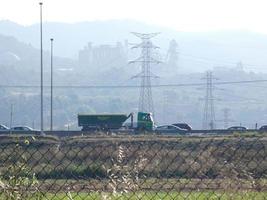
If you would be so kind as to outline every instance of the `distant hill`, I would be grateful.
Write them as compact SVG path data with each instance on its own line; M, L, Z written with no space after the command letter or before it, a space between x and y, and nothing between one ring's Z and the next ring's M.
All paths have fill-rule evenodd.
M57 52L62 56L77 56L77 51L87 44L87 42L92 42L95 44L113 44L119 41L123 41L130 38L137 41L139 41L129 33L133 31L148 32L159 32L158 28L146 25L141 23L129 21L98 21L94 22L82 22L73 24L61 23L43 23L44 37L44 48L49 49L49 40L51 37L55 38L55 44L57 48ZM39 49L40 43L39 28L39 24L35 24L30 26L25 27L10 21L0 21L0 34L3 34L13 36L26 43L30 43Z
M77 113L83 112L100 113L107 112L116 113L120 112L125 113L137 110L139 94L138 88L94 89L83 86L98 85L122 85L140 84L140 80L131 78L140 71L140 66L127 66L127 60L108 59L101 65L81 67L77 59L78 51L84 47L90 40L94 44L114 44L118 41L123 42L126 38L131 43L136 43L140 40L129 33L133 31L142 32L161 32L161 34L153 39L154 43L161 47L160 56L163 61L166 56L166 52L170 39L175 39L179 45L179 67L175 72L161 73L165 64L150 67L154 74L161 78L152 80L152 84L172 84L205 83L203 79L205 70L213 68L214 76L220 79L219 81L265 80L266 73L252 73L248 70L267 69L267 36L255 33L239 31L200 33L189 33L181 32L131 21L100 21L96 22L85 22L73 24L57 23L44 23L44 84L50 86L50 56L49 49L51 36L55 39L54 77L54 84L66 86L61 88L55 88L55 123L59 128L68 123L77 124ZM29 85L38 86L40 81L39 24L25 27L8 21L0 21L0 85ZM235 120L232 125L241 124L253 128L256 122L260 125L266 124L267 101L264 81L251 84L240 84L218 85L218 90L214 90L214 96L222 101L215 101L216 118L220 122L224 116L222 110L226 108L232 109L230 118ZM206 96L204 87L198 86L176 87L153 87L153 97L157 119L160 123L166 123L182 121L190 124L195 128L201 127L203 112L203 102L199 99ZM0 122L8 122L10 114L10 104L14 102L14 123L39 126L39 120L37 114L40 108L39 101L40 87L28 88L15 88L9 87L0 91L3 102L0 106ZM45 87L45 118L47 129L49 126L49 113L50 87ZM135 58L127 56L130 61Z
M40 71L39 73L40 67L40 50L32 46L31 44L27 44L16 39L15 37L2 35L0 33L0 84L4 84L23 83L21 84L30 83L34 83L38 82ZM74 65L74 61L68 58L64 58L56 56L53 60L58 64L54 67L57 71L61 68L67 68ZM44 51L44 72L48 74L50 73L50 54L48 51Z
M243 31L233 31L190 33L184 32L180 32L167 28L146 24L140 22L123 20L113 20L109 21L103 21L83 22L70 24L66 23L44 23L43 29L44 31L44 47L47 51L50 45L49 40L51 37L55 38L55 54L59 56L73 58L77 59L78 51L84 47L89 42L93 42L93 44L114 44L118 41L122 41L127 40L133 44L140 41L129 32L142 32L146 33L155 32L161 32L161 34L153 39L156 44L161 47L162 58L164 59L170 40L175 39L179 45L179 65L181 71L202 71L213 68L215 66L229 66L233 67L237 62L242 61L244 64L244 68L248 70L263 71L267 65L267 58L265 55L267 51L267 35ZM39 48L40 39L39 32L39 25L35 24L30 26L24 26L8 21L0 21L0 34L12 36L25 43L30 44L35 48Z
M31 59L32 57L36 57L37 55L37 49L36 49L30 44L26 44L22 42L20 42L15 38L11 36L6 36L0 35L0 57L3 58L4 56L8 56L9 57L13 56L14 59L18 61ZM0 62L1 64L1 60L0 58Z

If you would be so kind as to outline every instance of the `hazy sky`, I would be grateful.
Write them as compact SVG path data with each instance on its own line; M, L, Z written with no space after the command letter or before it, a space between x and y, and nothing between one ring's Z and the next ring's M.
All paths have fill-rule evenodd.
M44 21L71 22L99 20L122 19L132 19L144 22L167 27L183 31L198 31L221 30L229 29L246 30L258 32L267 33L267 0L63 0L44 0L43 12ZM39 21L39 0L0 0L0 19L6 19L14 21L21 24L28 25Z

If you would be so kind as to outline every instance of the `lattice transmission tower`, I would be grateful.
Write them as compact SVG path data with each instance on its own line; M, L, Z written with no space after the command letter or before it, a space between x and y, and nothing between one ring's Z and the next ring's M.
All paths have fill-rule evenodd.
M213 80L215 79L211 71L209 71L206 73L206 77L202 79L206 79L206 94L204 100L205 98L204 110L203 123L203 127L201 127L205 130L206 129L211 129L211 130L216 128L215 119L214 102L215 99L213 95L214 86L213 85Z
M229 125L229 113L230 109L226 108L223 109L224 119L224 128L226 129Z
M154 114L154 108L152 95L151 84L151 79L152 77L156 77L151 71L151 65L154 64L158 64L161 62L152 57L153 52L153 48L154 49L160 48L156 46L151 42L151 38L152 38L159 34L159 33L144 34L140 33L133 32L133 34L141 39L142 41L141 43L134 46L131 48L139 48L141 49L141 53L140 57L133 61L128 62L131 63L140 63L141 65L141 72L133 77L134 78L141 78L140 94L139 99L139 104L138 111L141 112L150 112Z

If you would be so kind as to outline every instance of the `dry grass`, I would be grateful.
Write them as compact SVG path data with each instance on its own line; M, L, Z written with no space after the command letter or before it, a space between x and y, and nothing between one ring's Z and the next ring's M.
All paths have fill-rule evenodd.
M72 198L72 192L91 192L95 191L104 192L112 192L113 194L130 193L137 191L163 191L167 192L178 191L231 191L233 194L236 191L267 191L267 185L266 178L267 164L266 153L267 141L266 137L188 137L180 138L174 137L138 136L134 137L126 136L109 137L99 136L94 136L78 138L78 137L61 140L51 140L54 142L43 142L36 140L30 140L30 145L22 144L21 151L14 151L15 144L12 140L4 139L9 142L2 142L0 148L0 170L3 175L7 173L8 167L21 159L21 156L25 156L27 160L26 164L36 176L39 182L39 190L49 192L57 192L62 191L69 192L69 198Z

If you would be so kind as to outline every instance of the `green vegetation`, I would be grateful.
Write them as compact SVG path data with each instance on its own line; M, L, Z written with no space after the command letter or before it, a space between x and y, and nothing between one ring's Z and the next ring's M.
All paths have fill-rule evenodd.
M252 200L250 199L259 200L263 200L267 198L267 192L242 192L238 193L210 192L206 191L206 192L158 192L149 191L151 192L143 192L131 193L121 194L101 193L97 192L87 193L69 193L71 192L53 194L49 193L42 194L38 200L119 200L141 200L139 199L146 200L185 200L183 199L191 200L208 200L206 199L213 200ZM23 200L37 200L33 196L32 198L28 198ZM3 199L0 195L0 200L7 200Z
M47 136L36 135L18 134L9 134L5 135L0 135L0 145L3 146L15 144L16 145L18 144L24 146L26 145L27 147L27 144L25 144L25 141L29 141L30 145L29 147L36 148L40 145L47 145L51 144L52 145L60 142L58 138L56 136L46 135Z
M0 146L1 198L17 195L24 194L23 199L102 199L113 199L117 198L122 199L183 199L186 195L190 199L252 199L263 199L267 186L266 172L267 164L266 157L267 137L238 136L226 137L169 137L146 135L148 136L118 136L114 137L96 136L79 137L60 139L49 137L18 136L4 137ZM36 194L35 198L30 197Z
M238 179L266 178L266 174L267 162L265 158L265 150L267 147L267 138L262 136L261 137L248 135L244 136L222 137L162 137L154 136L121 136L111 137L99 136L77 137L60 140L54 137L50 137L14 136L10 137L6 136L2 137L0 149L0 162L4 162L0 169L1 171L5 171L12 162L19 160L22 155L28 158L27 164L34 172L39 179L73 179L79 177L79 179L96 178L107 178L104 168L111 168L112 164L111 160L115 158L117 149L119 145L123 145L126 149L126 154L128 157L127 164L132 167L137 157L141 154L148 160L145 167L140 173L148 178L163 178L196 179L232 178L236 175ZM21 144L22 151L14 151L16 144ZM26 138L29 142L29 145L23 143Z
M10 161L8 165L3 170L1 174L2 174L0 182L0 188L1 192L0 195L3 199L8 200L19 200L33 198L33 196L36 200L40 199L40 194L38 186L39 184L34 172L32 170L27 164L28 159L23 153L18 159L14 160L11 160L15 158L11 157L7 157L6 161ZM23 146L21 146L19 141L14 148L15 152L18 152L23 151ZM29 145L30 143L28 139L24 139L23 141L23 145ZM34 136L32 139L35 140Z
M66 167L59 166L61 167L52 168L49 170L39 171L36 175L38 179L71 179L75 177L80 179L97 178L102 178L106 177L106 173L102 166L100 164L94 163L89 166L84 165L84 166L72 164Z

